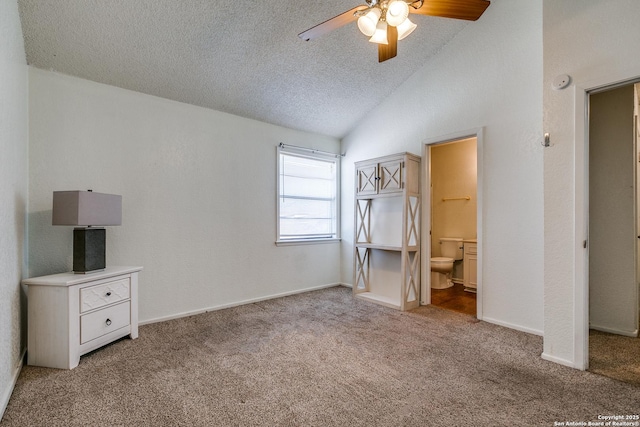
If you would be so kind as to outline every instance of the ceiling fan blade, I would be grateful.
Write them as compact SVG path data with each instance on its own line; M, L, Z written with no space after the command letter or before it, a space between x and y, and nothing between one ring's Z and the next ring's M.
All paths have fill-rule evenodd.
M420 0L410 4L410 12L416 14L450 18L475 21L481 16L490 4L490 1L484 0Z
M379 63L383 62L396 56L397 54L397 50L398 32L396 27L389 25L387 27L387 35L388 43L387 45L381 44L378 45L378 49Z
M358 18L354 13L370 8L365 5L361 5L354 8L315 26L297 35L301 38L306 41L317 38L323 35L354 21Z

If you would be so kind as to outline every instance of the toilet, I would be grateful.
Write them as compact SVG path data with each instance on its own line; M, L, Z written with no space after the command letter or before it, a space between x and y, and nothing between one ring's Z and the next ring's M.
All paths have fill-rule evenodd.
M448 238L444 237L439 239L441 248L442 257L435 257L431 258L431 289L444 289L452 287L453 283L451 279L451 273L453 269L454 261L463 259L463 238Z

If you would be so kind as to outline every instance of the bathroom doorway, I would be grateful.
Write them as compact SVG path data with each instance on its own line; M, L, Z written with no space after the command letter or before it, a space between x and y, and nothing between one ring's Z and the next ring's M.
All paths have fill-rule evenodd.
M429 304L481 318L481 231L479 227L480 197L480 179L479 162L481 147L480 130L426 141L423 147L423 219L422 258L421 305Z
M589 371L640 385L640 341L638 337L640 310L640 193L640 144L638 83L628 83L589 92L588 182L588 222L589 344Z

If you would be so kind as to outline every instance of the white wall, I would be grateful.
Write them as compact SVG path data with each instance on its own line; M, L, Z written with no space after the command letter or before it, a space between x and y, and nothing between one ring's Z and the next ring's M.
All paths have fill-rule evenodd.
M30 137L29 236L30 256L29 275L36 276L70 270L72 265L72 227L51 227L52 191L57 190L88 189L123 195L123 226L107 228L107 265L140 265L144 267L140 277L140 318L142 322L341 282L338 269L340 244L275 247L276 195L276 147L279 142L338 152L339 140L292 130L46 71L31 69L29 75Z
M342 281L352 283L354 161L404 151L421 154L423 140L484 126L484 155L480 160L484 175L483 187L479 189L483 198L483 239L481 249L484 255L482 309L485 320L540 334L543 329L543 246L542 125L542 3L524 0L494 0L481 19L470 24L420 70L407 81L343 140L343 208Z
M630 84L622 87L590 95L589 120L589 316L590 328L608 332L632 336L637 334L636 259L636 248L637 242L634 204L635 200L634 167L635 160L633 139L634 127L634 87Z
M0 419L5 409L19 371L22 351L26 344L24 327L25 297L21 289L20 282L26 263L25 253L26 235L25 219L27 202L28 165L27 160L28 144L27 71L23 39L17 1L0 1Z
M629 47L640 38L640 26L637 19L640 14L640 3L636 0L543 0L544 24L544 80L543 85L544 107L544 131L550 133L553 146L544 150L544 265L545 301L544 322L545 326L544 357L571 366L581 367L581 361L577 360L581 352L576 340L577 331L574 315L582 309L574 302L575 293L584 285L578 279L584 275L583 269L575 266L585 254L580 250L585 234L583 229L576 231L576 216L574 212L577 188L574 177L583 165L574 165L576 149L582 150L585 140L575 129L576 118L583 114L583 105L573 105L576 101L575 87L591 87L640 75L640 57ZM553 79L560 74L572 75L573 83L571 88L555 91L551 87ZM579 199L577 209L581 208L583 202ZM585 186L580 185L578 190L583 191Z

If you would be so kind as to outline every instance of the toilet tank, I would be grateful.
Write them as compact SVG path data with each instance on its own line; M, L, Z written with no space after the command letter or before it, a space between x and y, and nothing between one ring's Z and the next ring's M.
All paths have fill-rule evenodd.
M452 258L455 260L463 260L463 238L450 238L444 237L439 239L441 248L441 256L444 257Z

